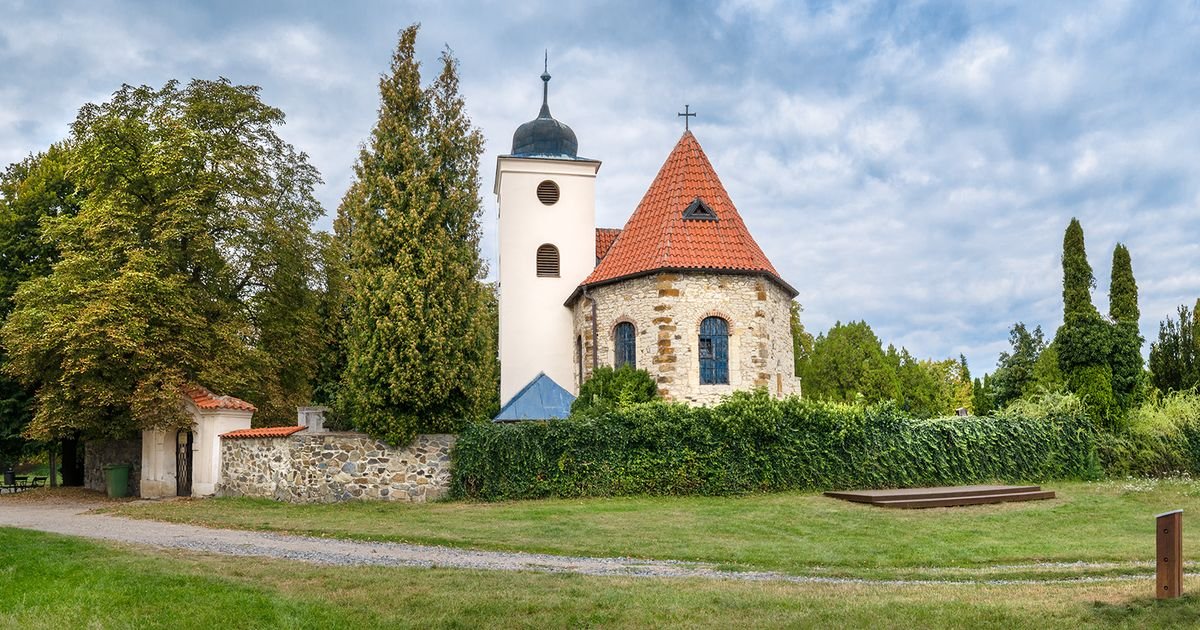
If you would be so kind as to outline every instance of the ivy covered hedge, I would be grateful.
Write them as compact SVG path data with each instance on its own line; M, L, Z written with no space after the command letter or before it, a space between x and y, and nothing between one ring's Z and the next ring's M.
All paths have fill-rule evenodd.
M845 405L795 399L776 401L761 393L736 395L711 409L655 401L549 423L477 424L460 433L453 455L452 495L485 500L642 494L724 494L792 489L816 490L947 485L993 481L1013 482L1098 476L1094 430L1077 404L1051 405L998 416L913 419L889 404L874 406Z

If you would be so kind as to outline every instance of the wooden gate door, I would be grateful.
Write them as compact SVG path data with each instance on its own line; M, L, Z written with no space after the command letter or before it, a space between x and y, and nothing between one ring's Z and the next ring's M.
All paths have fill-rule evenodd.
M176 463L177 496L192 496L193 443L193 432L185 430L177 431Z

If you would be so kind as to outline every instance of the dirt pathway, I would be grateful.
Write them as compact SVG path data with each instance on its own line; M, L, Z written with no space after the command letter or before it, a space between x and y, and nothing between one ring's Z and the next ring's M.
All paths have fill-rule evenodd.
M922 580L872 580L840 577L787 575L773 572L739 572L720 570L709 564L623 558L576 557L516 552L504 552L394 543L358 542L237 530L214 529L190 525L131 519L89 512L103 503L55 500L43 501L0 500L0 525L124 543L231 555L268 557L331 565L369 565L572 573L602 576L723 579L749 581L783 581L801 583L940 584L953 583L976 584L1008 584L1123 580L1144 578L1130 575L1085 577L1043 580L968 579Z

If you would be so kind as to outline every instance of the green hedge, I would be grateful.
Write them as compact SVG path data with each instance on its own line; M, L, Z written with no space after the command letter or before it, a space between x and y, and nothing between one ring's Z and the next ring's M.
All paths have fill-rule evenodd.
M471 426L460 434L453 455L452 495L485 500L642 494L723 494L791 489L819 490L963 484L995 480L1014 481L1096 477L1098 471L1093 430L1076 405L1046 405L1025 415L912 419L891 405L855 406L791 399L777 401L761 394L738 394L710 409L655 401L591 416L546 423L484 424Z

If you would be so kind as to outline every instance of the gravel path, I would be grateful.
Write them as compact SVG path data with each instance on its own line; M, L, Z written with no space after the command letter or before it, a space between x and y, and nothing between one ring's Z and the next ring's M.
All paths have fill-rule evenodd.
M397 543L358 542L247 531L218 529L87 513L103 504L80 502L34 502L0 501L0 525L139 545L243 556L268 557L331 565L360 565L455 568L459 569L525 571L612 576L721 579L748 581L782 581L800 583L907 585L932 584L1018 584L1128 580L1153 577L1124 575L1038 580L1016 579L877 580L820 576L801 576L767 572L737 572L720 570L709 564L625 558L576 557L516 552L502 552Z

